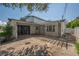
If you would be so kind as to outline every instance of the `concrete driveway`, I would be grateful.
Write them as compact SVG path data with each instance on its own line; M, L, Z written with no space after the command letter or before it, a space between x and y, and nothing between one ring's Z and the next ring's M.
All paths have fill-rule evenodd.
M62 39L60 38L55 37L41 36L28 36L26 37L25 35L24 37L20 37L17 41L15 40L12 42L7 43L2 45L0 45L0 51L5 50L9 51L9 53L11 49L8 48L14 48L12 50L18 51L18 49L22 49L24 47L29 47L33 45L39 45L40 46L47 45L48 48L47 49L51 54L51 56L76 56L77 55L76 50L74 44L65 42L60 40ZM21 39L23 40L20 40Z

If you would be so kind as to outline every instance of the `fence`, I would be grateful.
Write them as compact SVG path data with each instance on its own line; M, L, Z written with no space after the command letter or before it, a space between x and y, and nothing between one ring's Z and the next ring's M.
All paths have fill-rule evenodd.
M69 33L74 34L74 29L68 28L67 27L64 31L64 33Z
M69 33L75 37L77 42L79 42L79 27L77 27L73 29L69 28L66 28L64 31L64 33Z
M79 42L79 27L76 27L74 30L74 35L76 38L77 42Z

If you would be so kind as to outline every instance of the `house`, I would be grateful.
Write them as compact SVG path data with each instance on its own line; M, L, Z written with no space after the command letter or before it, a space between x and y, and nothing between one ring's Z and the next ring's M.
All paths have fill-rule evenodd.
M63 34L65 27L65 21L64 20L54 21L47 21L38 17L34 16L27 16L22 18L19 20L11 19L10 18L8 23L13 27L13 35L16 39L17 38L22 35L42 35L55 36L61 36Z
M3 32L2 26L0 24L0 33Z

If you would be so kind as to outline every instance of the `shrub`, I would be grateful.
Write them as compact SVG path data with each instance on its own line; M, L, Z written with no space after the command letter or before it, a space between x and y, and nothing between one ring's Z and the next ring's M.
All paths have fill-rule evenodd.
M3 28L3 32L0 33L0 36L9 37L12 35L12 27L8 24Z
M12 28L8 23L4 28L4 32L5 32L7 36L11 36L12 34Z
M67 28L72 28L79 27L79 18L77 18L73 20L66 25Z
M1 32L0 35L0 37L2 37L6 36L6 32Z
M76 43L75 45L78 55L79 53L79 43Z

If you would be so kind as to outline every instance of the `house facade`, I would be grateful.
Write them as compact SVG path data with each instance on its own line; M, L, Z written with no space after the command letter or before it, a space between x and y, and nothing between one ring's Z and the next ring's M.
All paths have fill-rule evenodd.
M17 38L22 35L42 35L55 36L61 36L63 34L65 27L65 22L63 20L55 21L47 21L35 16L28 16L24 17L19 20L11 20L10 18L10 21L8 23L12 26L13 30L13 37Z

